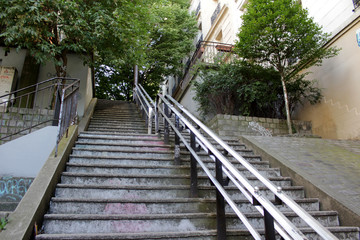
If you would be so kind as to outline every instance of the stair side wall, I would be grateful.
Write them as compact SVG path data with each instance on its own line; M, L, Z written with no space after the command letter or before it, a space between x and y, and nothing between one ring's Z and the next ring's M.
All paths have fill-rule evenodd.
M218 114L209 122L208 126L215 131L218 135L223 136L234 136L234 137L242 135L262 135L260 132L251 128L251 123L256 123L266 131L270 131L273 136L284 135L288 134L286 120L280 119L265 118L251 117L231 115ZM312 135L312 127L311 122L305 121L293 120L293 127L297 134L306 135Z

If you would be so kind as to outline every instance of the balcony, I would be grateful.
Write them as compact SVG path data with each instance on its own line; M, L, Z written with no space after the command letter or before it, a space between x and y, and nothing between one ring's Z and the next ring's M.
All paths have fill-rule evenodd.
M354 8L356 9L360 7L360 0L353 0Z
M213 64L219 62L229 62L233 61L234 54L232 52L234 46L231 44L216 42L206 41L202 41L197 44L197 48L193 56L191 63L198 61L209 64Z
M197 44L196 49L193 54L192 57L187 60L183 77L179 83L172 91L174 97L176 97L184 91L195 74L194 71L191 70L195 64L200 63L208 65L213 66L221 62L225 62L228 63L232 62L235 58L233 51L234 45L225 43L206 41L202 41L202 37Z

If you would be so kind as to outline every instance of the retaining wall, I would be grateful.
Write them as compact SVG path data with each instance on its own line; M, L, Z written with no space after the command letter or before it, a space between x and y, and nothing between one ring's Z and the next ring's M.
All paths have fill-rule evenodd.
M250 117L218 114L207 124L210 128L214 130L218 135L223 136L255 135L263 135L270 132L272 136L287 135L288 131L286 120L280 119ZM306 135L312 135L312 126L311 122L306 121L292 120L293 128L297 134ZM257 128L252 127L254 124L258 126Z

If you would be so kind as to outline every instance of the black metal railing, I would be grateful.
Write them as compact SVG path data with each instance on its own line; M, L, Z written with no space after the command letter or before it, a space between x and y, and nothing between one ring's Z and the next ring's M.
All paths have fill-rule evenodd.
M221 6L219 2L211 17L211 25L213 25L219 14L221 10Z
M62 88L61 84L58 85L56 97L57 100L60 99L60 101L57 101L55 112L54 123L57 122L58 129L58 133L56 142L55 153L56 158L58 150L58 145L61 139L68 130L69 126L73 124L77 124L77 111L78 95L80 84L80 80L76 80L71 84Z
M195 16L197 16L199 13L201 9L201 2L199 2L198 6L195 12Z
M177 87L176 85L176 89L180 88L182 89L186 88L187 84L189 83L193 73L190 70L196 63L201 62L205 64L212 65L220 62L224 62L229 63L233 61L237 58L233 52L234 45L225 43L208 41L202 41L202 36L196 45L196 49L191 57L186 61L185 67L184 74L181 81Z
M355 9L359 8L360 6L360 0L353 0L354 8Z
M265 239L275 239L277 234L283 239L307 239L303 232L293 224L291 220L278 209L274 204L282 204L286 206L290 209L316 233L323 239L337 239L333 234L296 203L292 198L285 194L281 187L275 185L269 179L265 177L253 166L222 140L169 95L158 95L156 103L148 98L144 99L155 111L155 133L163 135L165 143L169 143L171 130L175 135L174 144L174 160L176 164L180 164L180 143L184 146L190 154L190 193L191 197L198 197L198 164L215 187L216 194L217 218L217 239L226 239L225 201L230 206L237 216L248 230L254 239L263 239L259 231L239 208L225 188L226 183L224 177L228 178L254 207L264 217ZM253 185L228 159L233 158L267 189L274 195L276 201L271 201L258 187ZM198 153L201 149L214 161L215 175L203 161ZM221 148L220 150L211 143L209 139L217 143ZM159 129L159 122L161 118L163 122L163 129ZM184 136L184 132L190 133L190 141Z
M74 86L77 86L77 92L79 85L79 80L71 78L52 78L36 84L11 92L0 97L0 130L1 134L0 139L2 141L8 141L13 139L15 135L23 134L27 134L39 127L48 125L57 126L59 122L60 112L62 105L61 99L62 95L61 91L65 90L65 94L69 95L69 89L74 89ZM64 103L66 104L68 97L64 97ZM68 115L62 112L63 117Z

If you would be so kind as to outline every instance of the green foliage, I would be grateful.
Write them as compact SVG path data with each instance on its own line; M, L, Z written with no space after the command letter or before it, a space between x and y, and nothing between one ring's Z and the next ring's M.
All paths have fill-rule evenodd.
M6 226L8 222L6 218L1 218L0 221L0 232L3 230L5 230L5 226Z
M153 16L154 25L150 30L150 40L146 47L147 60L145 67L140 75L140 82L151 92L155 93L154 89L155 85L157 91L159 87L159 83L163 81L166 76L173 75L181 75L184 65L182 61L191 51L193 47L193 40L197 31L196 22L194 16L189 15L188 10L188 1L180 0L162 0L153 4L151 12Z
M141 62L143 58L144 46L148 41L149 9L153 1L141 0L127 1L107 0L101 1L79 0L11 0L0 0L0 21L2 28L1 37L6 45L28 49L38 62L43 63L51 59L55 64L58 75L62 76L66 74L67 58L67 53L81 53L85 58L85 62L91 65L111 64L116 65L128 62Z
M298 1L290 0L279 0L275 1L269 0L250 0L247 6L247 12L242 16L243 22L238 35L239 39L236 45L235 52L245 59L258 63L269 63L282 75L288 80L296 73L315 64L320 64L323 59L334 56L339 50L335 48L323 48L324 44L328 41L329 34L323 33L320 26L314 22L312 18L308 17L308 11L302 8ZM296 63L292 65L292 60Z
M132 89L133 68L135 64L139 66L139 81L151 96L155 96L159 90L159 86L166 76L180 74L183 68L182 59L191 52L192 42L197 30L195 18L188 13L188 1L182 0L161 0L148 3L148 7L139 9L138 16L140 21L136 21L131 26L125 27L130 31L137 31L138 34L128 33L127 36L135 35L131 41L137 43L137 46L130 48L126 51L117 53L116 55L127 57L121 61L117 58L112 59L106 56L103 56L97 60L97 66L105 65L114 70L111 79L104 78L102 74L96 74L96 81L98 85L97 94L98 97L109 96L116 99L123 97L115 94L119 94L117 85L122 86L127 85L126 89ZM128 18L117 19L122 22Z
M291 133L289 98L287 96L287 88L292 81L296 82L298 78L297 74L303 70L315 65L320 65L324 59L335 56L340 50L336 48L326 48L323 46L327 43L329 35L323 32L320 26L314 22L312 18L308 17L308 11L302 8L298 1L292 0L249 0L247 7L247 11L242 17L243 22L238 35L239 39L234 50L240 57L255 64L268 65L272 66L280 74L284 96L284 104L287 116L289 131Z
M108 96L115 99L120 99L131 94L128 89L132 88L129 84L129 77L135 64L140 68L140 81L148 91L154 94L158 91L160 82L164 80L164 76L180 74L183 65L181 61L191 51L192 41L197 31L195 18L188 13L189 2L185 0L126 0L122 1L112 0L95 1L89 0L0 0L0 37L7 46L29 49L30 53L40 64L49 60L53 61L59 76L66 76L67 53L78 53L84 56L84 62L99 70L95 77L99 88L97 91L98 97ZM106 74L103 66L107 66L111 71L111 75Z
M95 74L96 94L97 98L103 99L131 101L132 99L133 77L133 72L131 67L124 68L122 73L119 72L112 68L108 66L102 65L97 68Z
M218 64L216 68L208 68L200 67L200 75L202 80L194 84L196 93L195 99L200 103L200 110L203 115L212 114L225 114L279 118L283 118L286 116L283 110L283 96L282 87L279 74L273 68L264 68L258 65L249 64L248 62L237 62L226 64ZM296 104L300 103L305 99L310 99L312 103L318 102L321 98L321 94L319 89L313 86L313 83L304 79L302 76L293 81L289 85L289 96L291 109L293 110Z

